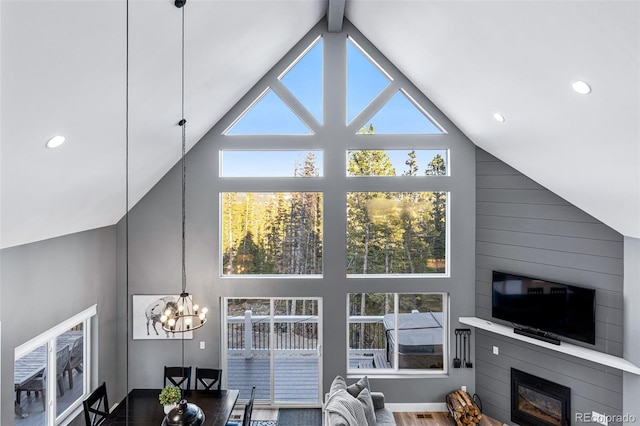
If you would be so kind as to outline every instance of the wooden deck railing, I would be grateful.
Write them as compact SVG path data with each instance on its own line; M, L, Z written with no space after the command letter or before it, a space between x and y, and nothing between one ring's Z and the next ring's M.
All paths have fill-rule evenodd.
M227 340L227 347L230 352L244 352L244 358L251 358L254 352L269 351L271 342L271 332L270 315L253 315L252 311L246 310L244 316L228 317ZM274 336L273 343L275 351L294 351L301 354L316 352L318 347L318 317L307 315L275 315L273 324ZM386 339L382 316L349 316L349 350L381 350L386 348ZM251 332L247 333L248 328Z
M228 317L227 340L227 347L230 352L243 351L245 358L251 358L254 352L269 351L271 343L271 332L270 315L253 315L249 309L244 316ZM275 351L294 351L301 354L308 353L316 353L318 349L318 317L306 315L275 315L273 327L274 332L273 345ZM248 328L251 332L247 333Z

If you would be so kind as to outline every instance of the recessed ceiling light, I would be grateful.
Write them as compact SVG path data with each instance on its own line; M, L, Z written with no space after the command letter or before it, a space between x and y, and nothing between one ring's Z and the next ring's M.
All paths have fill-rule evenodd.
M589 84L584 81L580 80L577 80L572 83L572 87L574 91L580 94L588 94L591 92L591 88Z
M493 116L496 121L501 122L505 122L505 118L502 114L498 113L494 113Z
M66 139L64 136L58 135L51 138L47 141L45 146L48 148L56 148L63 144L64 143Z

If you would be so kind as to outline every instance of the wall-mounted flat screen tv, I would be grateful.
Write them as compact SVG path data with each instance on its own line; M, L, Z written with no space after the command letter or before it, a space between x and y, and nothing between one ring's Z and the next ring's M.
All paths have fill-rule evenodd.
M493 271L492 294L492 317L510 322L517 326L527 327L595 345L595 289L559 283L541 279L522 276L503 272Z

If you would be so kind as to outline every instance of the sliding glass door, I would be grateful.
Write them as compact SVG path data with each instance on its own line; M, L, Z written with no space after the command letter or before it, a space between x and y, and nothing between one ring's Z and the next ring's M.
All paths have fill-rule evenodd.
M224 302L224 317L222 322L224 341L223 363L228 389L240 389L240 399L248 399L252 386L256 386L256 400L273 404L283 405L320 403L321 351L321 318L322 306L320 298L226 298Z

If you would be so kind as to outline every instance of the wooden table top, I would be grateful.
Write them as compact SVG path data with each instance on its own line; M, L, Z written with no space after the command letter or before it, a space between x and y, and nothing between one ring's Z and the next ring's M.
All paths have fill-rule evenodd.
M46 351L47 345L42 345L27 354L21 358L15 360L14 365L14 384L16 389L21 387L28 381L42 373L46 366L47 359L47 355ZM66 331L57 337L57 345L58 349L68 345L71 350L75 341L83 336L83 330L75 330L71 331Z
M123 425L140 426L159 426L165 416L163 408L158 399L161 389L133 389L125 399L117 406L101 426L119 426ZM224 426L228 421L239 394L239 390L203 391L197 391L193 390L185 393L187 402L194 403L200 407L205 415L205 426Z

